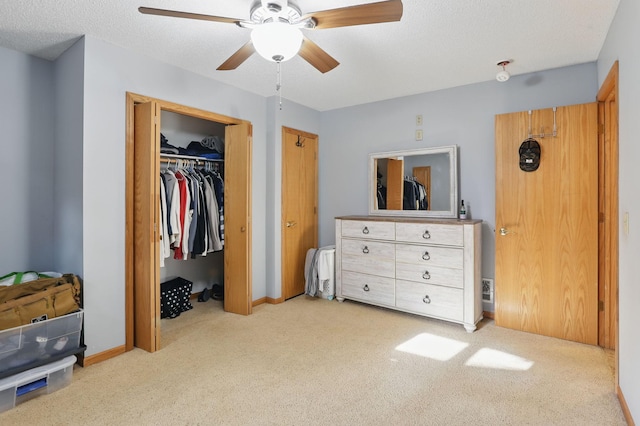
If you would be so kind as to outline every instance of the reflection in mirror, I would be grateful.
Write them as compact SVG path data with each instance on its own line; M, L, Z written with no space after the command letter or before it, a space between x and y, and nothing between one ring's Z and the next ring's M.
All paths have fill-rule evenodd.
M436 217L456 217L458 193L457 188L457 146L452 146L423 149L370 154L370 214Z

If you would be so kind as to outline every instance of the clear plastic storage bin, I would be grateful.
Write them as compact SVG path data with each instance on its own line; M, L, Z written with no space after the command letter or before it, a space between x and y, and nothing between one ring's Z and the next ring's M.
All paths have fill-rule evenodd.
M22 368L27 369L46 363L48 359L60 359L65 354L73 354L72 350L80 348L80 338L83 321L83 310L76 312L44 321L0 331L0 375L6 376L10 371Z
M4 412L23 402L41 395L51 393L64 387L70 384L72 380L73 370L73 366L77 359L72 355L61 360L20 373L0 380L0 412Z

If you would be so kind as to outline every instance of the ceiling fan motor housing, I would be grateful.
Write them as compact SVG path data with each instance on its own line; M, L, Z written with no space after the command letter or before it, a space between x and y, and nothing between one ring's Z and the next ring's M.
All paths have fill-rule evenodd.
M273 13L280 13L283 9L283 5L277 2L269 1L271 2L265 2L263 5L266 9ZM284 2L285 4L286 6L286 2Z
M278 21L290 23L297 22L302 15L300 9L295 4L291 4L286 0L263 0L261 1L256 1L252 6L250 14L250 20L254 23L258 24L266 22L271 22Z

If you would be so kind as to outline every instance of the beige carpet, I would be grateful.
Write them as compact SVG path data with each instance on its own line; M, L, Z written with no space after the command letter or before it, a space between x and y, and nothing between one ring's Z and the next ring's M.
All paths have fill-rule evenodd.
M471 335L461 326L350 302L341 303L302 296L278 305L260 305L248 318L223 312L219 301L194 302L195 309L172 320L162 320L164 348L152 355L138 349L88 368L75 367L72 384L62 390L30 400L0 415L1 425L468 425L626 425L614 391L613 356L600 348L498 328L488 319Z

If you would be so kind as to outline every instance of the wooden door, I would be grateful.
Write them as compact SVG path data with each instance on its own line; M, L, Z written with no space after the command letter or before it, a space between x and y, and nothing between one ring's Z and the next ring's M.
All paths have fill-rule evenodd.
M317 135L283 127L282 140L282 219L281 223L282 237L282 295L285 300L304 293L305 288L304 269L305 258L308 249L318 247L317 201L318 197L317 166L317 151L318 139Z
M252 314L252 294L251 241L252 230L251 215L251 176L252 154L252 128L249 124L228 125L225 130L224 225L225 238L224 255L224 311L245 315Z
M535 172L523 172L519 166L519 146L527 138L529 127L535 133L552 133L554 118L553 109L498 115L495 122L496 144L496 324L504 327L591 344L597 344L598 332L598 174L597 107L595 103L557 108L557 137L535 137L541 147L540 167Z
M387 164L387 204L386 208L389 210L403 210L404 181L404 161L401 159L395 159L389 158Z
M134 201L133 208L134 226L133 255L135 260L134 273L134 345L150 352L160 349L160 304L159 271L158 201L159 195L158 174L159 154L158 150L159 128L156 118L160 116L160 108L156 102L146 102L134 106Z

